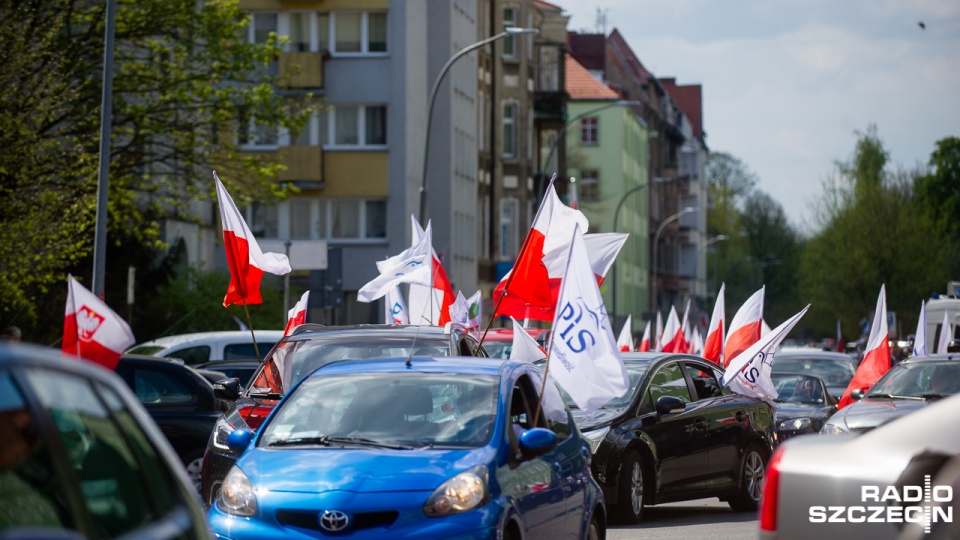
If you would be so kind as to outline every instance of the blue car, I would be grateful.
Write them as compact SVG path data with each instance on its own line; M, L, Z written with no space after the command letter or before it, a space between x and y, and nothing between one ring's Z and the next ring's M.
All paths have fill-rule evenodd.
M501 538L518 540L524 538L604 538L607 524L602 493L590 473L589 444L580 434L555 385L543 385L542 372L533 364L482 358L432 358L416 357L331 363L311 373L284 398L256 433L242 427L229 435L227 445L242 452L207 515L212 529L222 539L324 538L342 534L352 538Z

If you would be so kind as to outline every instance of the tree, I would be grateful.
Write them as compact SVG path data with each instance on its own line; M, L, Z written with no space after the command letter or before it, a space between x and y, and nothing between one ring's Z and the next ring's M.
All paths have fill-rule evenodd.
M269 203L285 195L289 189L273 181L279 166L262 156L238 153L233 142L235 125L242 137L249 122L256 128L286 128L295 133L303 126L315 103L311 95L293 98L277 92L278 77L268 74L283 45L274 34L265 43L251 44L245 38L249 19L233 0L119 0L117 8L109 198L108 239L157 246L160 219L165 216L192 219L187 211L192 201L213 197L212 168L220 171L239 205L255 199ZM96 200L104 39L105 2L90 0L15 0L0 3L0 82L6 90L0 99L0 207L0 321L17 320L21 326L39 325L37 305L48 294L60 295L66 272L87 273L92 247Z
M926 174L917 177L914 184L917 204L929 217L954 246L960 245L960 222L956 219L960 214L960 138L948 137L938 141L929 161L930 171ZM949 258L950 278L960 277L960 249L948 250Z
M748 240L750 257L758 275L758 282L745 293L752 294L761 284L765 286L764 301L765 305L764 314L773 327L802 309L805 304L801 302L797 294L796 279L801 241L799 233L789 223L782 206L765 192L755 190L746 198L741 221Z
M740 231L739 218L739 211L743 201L754 188L757 182L757 177L740 159L728 153L722 152L711 152L708 157L705 167L705 173L710 197L713 204L713 210L708 217L708 231L712 234L736 234Z

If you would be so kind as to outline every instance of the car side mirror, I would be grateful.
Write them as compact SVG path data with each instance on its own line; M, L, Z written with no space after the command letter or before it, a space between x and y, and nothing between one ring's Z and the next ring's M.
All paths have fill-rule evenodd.
M864 397L865 393L864 389L860 388L851 391L850 398L855 401L859 401L860 400Z
M214 390L214 394L216 398L227 401L235 401L239 398L241 387L238 379L232 378L226 378L215 382L213 386Z
M665 395L659 397L656 402L656 409L658 414L663 415L683 411L685 408L685 402L681 399L674 396Z
M558 442L558 438L555 432L545 428L532 428L522 433L519 438L519 448L524 458L529 459L542 455L556 448Z
M253 437L253 432L247 428L237 428L230 433L227 437L227 446L233 451L239 454L246 449Z

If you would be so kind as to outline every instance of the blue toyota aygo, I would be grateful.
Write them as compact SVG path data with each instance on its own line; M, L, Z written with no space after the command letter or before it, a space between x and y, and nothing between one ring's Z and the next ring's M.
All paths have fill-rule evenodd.
M436 358L413 357L331 363L313 372L288 393L256 433L240 428L228 435L228 446L243 453L226 476L222 488L208 515L212 530L221 539L327 538L336 535L352 538L475 538L479 539L568 538L604 539L607 526L602 494L590 471L590 446L577 429L556 387L533 364L495 359L454 357Z

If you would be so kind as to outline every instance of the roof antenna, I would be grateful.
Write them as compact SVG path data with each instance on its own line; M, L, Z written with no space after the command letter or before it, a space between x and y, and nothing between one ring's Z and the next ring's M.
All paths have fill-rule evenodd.
M412 365L411 361L417 339L418 339L419 331L422 325L417 325L417 330L413 339L408 356L405 363L405 367L411 367Z

